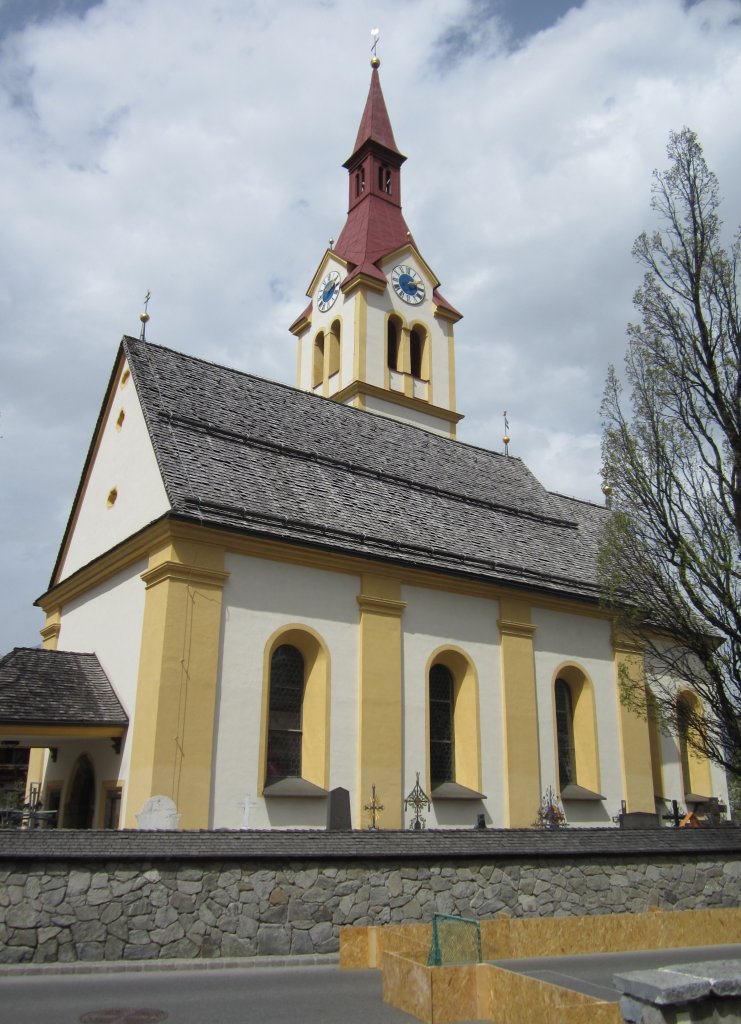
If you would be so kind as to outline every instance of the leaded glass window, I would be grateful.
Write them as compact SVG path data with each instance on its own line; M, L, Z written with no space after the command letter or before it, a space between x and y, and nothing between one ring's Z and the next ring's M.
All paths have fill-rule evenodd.
M559 786L561 791L569 784L576 783L575 754L573 727L573 708L571 691L567 683L561 679L557 679L555 685L556 725L558 756Z
M430 772L432 788L446 781L454 781L454 731L453 718L454 682L451 672L446 666L438 664L431 667L429 678L430 761Z
M300 651L290 645L280 645L274 652L271 659L267 756L267 782L284 778L301 776L302 720L302 711L304 687L304 661Z

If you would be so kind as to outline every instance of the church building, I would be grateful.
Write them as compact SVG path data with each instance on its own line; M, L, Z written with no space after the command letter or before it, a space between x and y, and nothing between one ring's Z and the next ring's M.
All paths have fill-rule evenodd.
M325 828L331 790L347 790L353 828L365 828L374 793L382 830L409 827L404 800L418 781L430 801L428 828L529 827L551 788L572 825L610 826L620 810L662 814L671 798L684 805L727 794L723 773L620 704L618 678L623 663L640 671L642 652L616 635L599 601L596 555L606 508L547 491L519 459L457 441L455 328L462 316L443 295L401 212L403 156L394 139L374 56L369 93L347 169L349 194L346 225L321 257L308 288L309 303L290 328L298 346L295 389L125 336L119 347L48 590L37 602L46 614L42 649L17 648L0 660L0 742L30 748L29 779L62 827L133 828L152 797L172 800L181 829ZM680 699L692 700L690 681L680 682Z

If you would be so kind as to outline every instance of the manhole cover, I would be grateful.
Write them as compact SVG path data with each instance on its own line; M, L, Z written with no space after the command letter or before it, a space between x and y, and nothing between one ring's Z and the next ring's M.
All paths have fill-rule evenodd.
M81 1024L152 1024L166 1020L168 1016L167 1012L161 1010L145 1008L134 1009L130 1008L113 1008L93 1011L86 1013L80 1017Z

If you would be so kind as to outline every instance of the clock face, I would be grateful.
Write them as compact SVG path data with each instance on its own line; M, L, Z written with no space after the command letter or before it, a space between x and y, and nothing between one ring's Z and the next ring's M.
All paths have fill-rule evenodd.
M415 305L421 303L425 297L425 287L420 277L413 267L406 265L399 265L392 270L391 279L394 290L404 302Z
M336 271L331 271L326 274L321 283L317 292L316 299L318 309L323 313L332 307L338 296L340 288L340 274Z

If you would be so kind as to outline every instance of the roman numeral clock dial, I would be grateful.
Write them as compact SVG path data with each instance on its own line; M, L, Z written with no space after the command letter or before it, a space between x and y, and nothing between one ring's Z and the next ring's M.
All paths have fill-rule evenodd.
M335 302L338 296L340 288L340 274L336 271L330 271L325 276L321 283L317 292L316 299L317 306L320 311L324 312L331 308Z
M396 294L406 303L416 305L422 302L425 297L425 287L419 275L412 266L404 265L398 265L392 270L391 282Z

